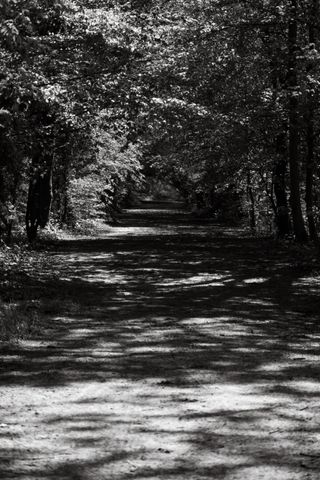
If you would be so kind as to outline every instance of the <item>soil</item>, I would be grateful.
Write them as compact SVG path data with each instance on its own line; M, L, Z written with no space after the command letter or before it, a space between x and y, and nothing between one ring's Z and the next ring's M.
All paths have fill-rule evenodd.
M55 277L46 274L25 287L41 293L41 333L18 344L2 344L0 366L0 478L26 480L204 480L208 479L245 480L315 480L320 478L320 295L320 279L308 265L304 266L269 240L250 238L244 231L202 220L193 220L177 206L149 204L126 212L119 225L94 239L75 239L59 243L52 257L55 267Z

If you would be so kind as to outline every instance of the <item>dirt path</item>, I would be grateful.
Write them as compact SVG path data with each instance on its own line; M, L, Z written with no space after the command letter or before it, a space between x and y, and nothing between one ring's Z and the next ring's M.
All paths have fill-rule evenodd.
M203 480L208 479L247 480L315 480L320 478L320 366L319 279L294 266L266 242L246 238L239 232L213 225L189 224L190 218L176 210L156 211L149 209L130 211L111 235L95 240L64 242L55 255L59 278L52 284L48 283L47 308L45 315L46 328L38 338L25 342L19 347L2 348L0 360L0 478L26 480L130 480Z

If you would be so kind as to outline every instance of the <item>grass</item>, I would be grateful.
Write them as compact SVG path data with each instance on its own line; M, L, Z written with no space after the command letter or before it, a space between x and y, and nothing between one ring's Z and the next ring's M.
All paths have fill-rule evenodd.
M0 305L0 341L13 341L28 337L30 335L35 333L39 327L39 306L37 302L30 300L32 301L12 302L6 303L2 302Z
M34 285L39 283L39 279L45 277L53 270L50 255L45 250L38 251L31 249L27 244L14 244L10 246L2 245L0 249L0 341L16 341L27 338L32 334L33 336L41 328L40 313L41 302L39 289L35 289ZM45 281L40 288L45 289Z

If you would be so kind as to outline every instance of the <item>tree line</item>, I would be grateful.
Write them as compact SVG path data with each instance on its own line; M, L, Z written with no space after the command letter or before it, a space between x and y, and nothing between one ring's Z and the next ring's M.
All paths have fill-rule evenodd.
M198 0L114 1L84 0L4 0L0 7L0 226L3 236L10 240L13 228L20 229L24 223L31 242L49 220L60 226L75 226L101 217L114 222L121 206L129 201L134 191L145 188L145 179L149 177L164 179L172 184L196 212L205 212L218 218L246 220L252 231L271 231L281 238L291 234L299 242L311 240L318 245L320 181L318 164L319 148L319 108L320 62L319 45L320 23L319 0Z

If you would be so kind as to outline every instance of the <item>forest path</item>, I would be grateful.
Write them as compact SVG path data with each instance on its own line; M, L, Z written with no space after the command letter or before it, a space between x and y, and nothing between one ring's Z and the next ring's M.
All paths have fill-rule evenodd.
M16 346L2 348L0 376L0 479L39 480L203 480L207 479L246 480L315 480L320 478L320 364L319 279L291 264L290 259L263 240L246 238L241 231L203 222L191 222L190 217L176 208L158 206L127 211L121 224L102 239L64 241L53 255L57 268L57 278L50 284L47 280L46 328L39 337Z

